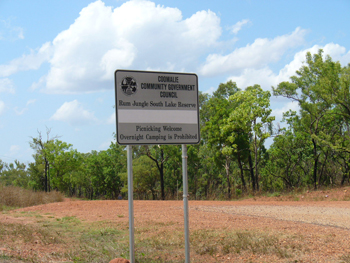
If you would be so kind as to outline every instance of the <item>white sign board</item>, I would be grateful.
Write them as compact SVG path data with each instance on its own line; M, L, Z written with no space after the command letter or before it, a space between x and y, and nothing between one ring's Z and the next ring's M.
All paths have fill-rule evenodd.
M117 131L117 142L122 145L163 144L196 144L200 142L199 121L198 90L198 78L196 74L163 72L116 70L115 75L116 111Z

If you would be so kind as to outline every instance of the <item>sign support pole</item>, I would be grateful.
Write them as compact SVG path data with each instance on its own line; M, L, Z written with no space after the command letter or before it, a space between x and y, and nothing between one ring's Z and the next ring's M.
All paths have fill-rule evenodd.
M127 145L127 161L128 181L128 194L129 214L129 246L130 252L129 250L130 256L130 261L131 263L135 263L134 244L134 218L133 197L133 180L132 159L132 147L131 145Z
M188 186L187 165L187 157L188 159L187 152L187 147L184 143L182 146L182 161L183 181L183 192L184 212L184 218L185 238L185 263L189 263L190 261L190 253L189 232L189 226L188 205Z

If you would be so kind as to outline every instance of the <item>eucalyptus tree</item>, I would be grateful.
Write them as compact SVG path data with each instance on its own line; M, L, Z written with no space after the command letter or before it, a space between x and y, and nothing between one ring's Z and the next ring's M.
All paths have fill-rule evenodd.
M48 177L49 167L48 154L47 147L50 142L54 140L57 136L50 138L50 135L51 129L46 128L46 132L47 136L46 142L42 137L42 133L38 131L38 137L36 138L32 137L31 136L32 140L30 143L30 147L37 152L33 155L35 162L42 162L44 165L43 186L43 187L45 191L46 192L50 191L50 187Z
M134 192L138 195L138 199L148 199L149 192L153 198L151 199L156 200L158 195L158 191L157 187L159 182L158 177L158 170L155 164L151 159L144 155L137 157L133 162L133 168L134 188ZM126 172L124 178L125 184L124 189L126 192L127 179Z
M313 178L314 188L317 189L318 179L322 170L319 171L319 164L323 154L321 146L321 142L324 144L332 144L329 140L334 137L334 126L329 125L330 121L334 120L335 112L337 105L345 104L349 97L348 96L349 91L342 87L340 80L342 70L339 62L334 62L328 55L324 60L322 49L318 53L313 55L309 51L306 55L306 62L296 73L296 75L291 77L289 82L281 82L275 89L273 86L273 94L276 96L282 96L297 102L300 108L299 114L300 118L300 132L304 132L308 134L308 138L312 142L313 148ZM347 110L346 107L342 107L346 115ZM328 158L323 158L324 163Z
M166 167L168 170L179 169L175 166L169 164L172 162L179 163L176 161L181 155L181 150L179 146L169 145L143 145L140 149L141 152L149 157L155 164L158 170L159 174L160 185L161 191L161 200L165 200L166 191L165 190L165 182L172 182L173 185L167 185L174 189L174 180L168 180L171 178L165 178L166 174ZM171 160L173 161L168 161Z
M229 143L226 135L221 132L222 127L224 124L225 120L229 115L233 109L233 105L229 101L229 97L233 95L239 91L239 90L235 82L229 81L226 83L221 83L218 88L208 100L202 104L201 110L202 120L202 134L201 136L204 143L210 145L215 151L214 160L217 165L224 168L225 178L227 186L227 194L228 198L231 198L231 188L230 167L232 160L232 154L222 152L223 148Z
M49 164L50 174L50 180L52 187L63 192L68 192L71 196L74 192L74 187L72 187L71 173L78 168L82 160L80 154L77 150L73 149L71 144L56 139L48 142L45 149L43 151L47 159Z
M304 185L307 181L307 174L304 173L304 165L308 160L312 151L312 144L306 140L303 134L290 128L288 130L284 129L284 132L275 137L273 142L268 151L268 160L265 166L262 170L264 176L263 180L264 190L281 190L285 189L290 190Z
M221 130L221 134L225 135L227 143L223 149L223 153L230 154L237 153L243 150L246 151L248 159L248 167L251 177L253 190L259 190L259 163L261 159L261 153L264 148L264 141L270 136L270 132L275 117L270 116L272 110L270 108L270 91L263 91L259 85L255 85L249 87L230 96L229 100L233 108L229 115L225 120ZM254 164L253 162L252 153L254 158ZM238 165L242 165L240 161Z
M181 145L168 145L165 147L165 152L167 156L168 156L164 165L164 175L165 173L164 183L165 183L168 195L174 197L178 192L178 191L182 186L182 150ZM189 156L188 166L191 167L190 164L195 160ZM188 150L190 149L191 145L189 145ZM191 175L189 172L189 177Z
M109 197L113 199L117 199L121 191L123 185L120 174L125 172L127 169L126 162L127 164L127 155L125 147L118 144L112 141L109 147L105 152L103 156L104 164L103 170L104 176L104 189Z

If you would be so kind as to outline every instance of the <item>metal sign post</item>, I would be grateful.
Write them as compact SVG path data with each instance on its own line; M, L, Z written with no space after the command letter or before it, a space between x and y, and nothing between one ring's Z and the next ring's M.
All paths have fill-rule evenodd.
M133 180L132 159L132 147L131 145L127 145L127 161L128 181L128 194L129 214L129 245L130 253L129 251L130 257L130 261L131 263L135 263L134 242L134 218L133 197Z
M130 237L130 259L131 263L135 263L134 246L134 228L133 193L132 150L132 145L160 145L167 144L182 145L183 171L183 190L185 234L186 263L190 263L189 232L188 199L187 156L187 144L198 144L200 140L199 115L198 82L197 74L187 73L123 70L115 70L115 87L116 119L117 129L116 138L118 144L127 146L128 168L129 227Z
M188 205L188 187L187 166L187 157L188 159L187 152L187 147L186 145L182 145L182 160L183 180L183 192L184 212L184 220L185 240L185 263L189 263L190 261L190 252L189 233L189 226Z

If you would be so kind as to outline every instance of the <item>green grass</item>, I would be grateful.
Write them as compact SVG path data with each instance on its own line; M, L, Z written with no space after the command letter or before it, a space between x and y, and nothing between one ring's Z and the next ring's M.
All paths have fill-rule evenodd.
M84 262L99 263L107 263L112 259L118 257L129 258L129 231L127 222L83 222L75 217L68 216L60 218L38 218L34 216L36 223L32 225L10 224L0 224L0 248L5 246L11 251L19 250L20 244L26 244L36 242L54 248L47 257L51 260L80 263ZM305 252L302 246L296 246L298 237L284 237L256 231L242 231L206 230L190 231L191 256L195 258L190 262L201 262L198 258L215 258L216 254L225 255L231 255L247 253L259 255L273 255L281 259L292 259L294 255ZM135 227L135 257L137 263L158 262L184 262L184 238L183 227L173 222L165 223L150 222L142 227ZM42 262L43 259L33 255L24 258L30 262ZM3 254L4 258L14 256Z

